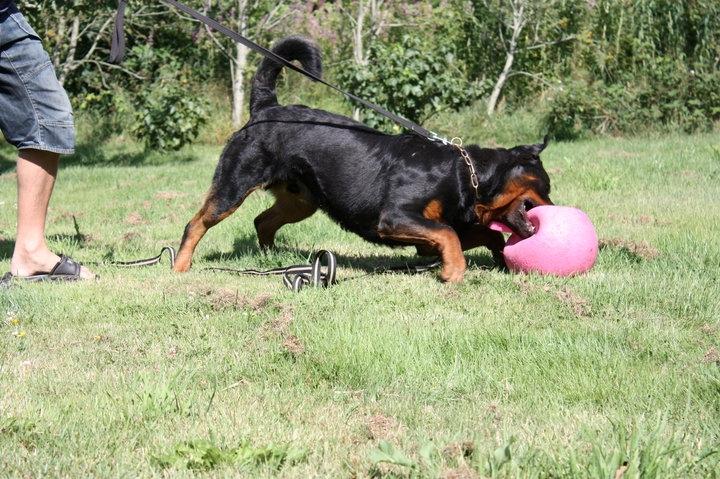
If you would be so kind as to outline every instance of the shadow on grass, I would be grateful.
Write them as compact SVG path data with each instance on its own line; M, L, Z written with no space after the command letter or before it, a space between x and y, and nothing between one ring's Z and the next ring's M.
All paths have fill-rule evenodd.
M14 155L9 153L5 151L0 151L0 175L6 172L14 169L16 165L16 159Z
M71 244L75 244L79 246L85 246L88 242L89 238L83 234L56 234L54 235L50 235L47 239L52 243ZM15 241L8 239L0 239L0 261L8 260L12 257ZM62 251L55 253L59 254L63 252Z
M84 166L131 166L158 165L170 162L175 163L187 163L197 160L196 155L186 152L152 151L133 148L113 147L108 147L98 144L85 143L77 146L75 154L65 157L61 161L61 167Z
M14 240L0 239L0 261L9 260L12 256L14 248Z
M338 263L341 267L356 269L369 273L383 273L392 267L394 273L403 273L402 268L408 268L407 272L413 274L412 268L429 264L437 260L435 258L416 256L412 257L400 256L393 254L375 255L367 256L360 255L336 255ZM236 260L254 256L260 257L259 263L265 263L264 254L260 249L255 235L249 234L237 238L234 243L232 252L226 253L216 252L203 256L204 260L216 262L221 261ZM469 266L485 269L496 268L489 251L485 255L480 248L470 253L465 253ZM305 258L309 258L318 251L292 248L280 246L274 251L283 252L289 252Z
M181 152L161 151L151 151L140 149L136 145L124 146L109 146L99 143L84 143L77 146L75 154L61 157L60 168L79 166L107 167L122 166L152 166L170 163L187 163L199 159L195 154L185 151ZM16 164L15 150L3 149L0 153L0 175L15 168Z

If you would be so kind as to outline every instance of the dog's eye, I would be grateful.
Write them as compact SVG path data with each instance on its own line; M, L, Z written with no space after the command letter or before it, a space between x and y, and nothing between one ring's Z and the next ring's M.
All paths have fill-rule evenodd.
M524 202L523 204L526 211L528 211L531 209L535 206L534 202L528 199L529 200L524 200Z

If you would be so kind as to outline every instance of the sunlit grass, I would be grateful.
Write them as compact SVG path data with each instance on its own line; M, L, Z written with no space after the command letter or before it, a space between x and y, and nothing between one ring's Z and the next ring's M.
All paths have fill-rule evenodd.
M186 221L195 213L209 184L220 147L194 147L177 154L145 154L140 147L120 140L97 149L88 145L62 167L50 213L48 234L52 248L94 265L102 280L88 284L25 285L0 292L0 476L188 476L193 464L210 476L344 477L394 474L415 477L613 477L623 468L627 477L710 477L718 472L720 420L720 242L716 241L720 220L720 140L716 135L631 140L607 139L571 144L552 144L542 156L553 181L553 201L587 210L604 244L596 267L586 276L566 279L511 275L487 268L491 258L485 250L470 251L467 280L459 286L441 285L433 275L367 275L369 270L416 260L412 250L375 247L342 230L321 214L280 231L277 252L259 252L251 220L272 202L263 192L251 196L235 215L210 231L198 248L193 272L175 276L165 265L144 269L117 269L107 261L153 256L166 244L177 246ZM286 291L278 278L251 278L204 271L207 266L268 267L304 262L321 247L339 254L339 285L327 290ZM15 189L10 150L0 150L0 253L8 266L15 226ZM285 462L288 451L305 451ZM251 452L268 459L245 460Z

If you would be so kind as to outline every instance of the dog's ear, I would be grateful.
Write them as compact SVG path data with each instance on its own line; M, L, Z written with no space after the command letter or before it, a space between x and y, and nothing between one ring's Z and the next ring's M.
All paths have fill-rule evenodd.
M543 139L543 142L539 144L530 145L529 148L530 151L533 155L538 156L547 146L549 142L549 138L546 134Z
M549 138L547 134L543 139L543 143L536 144L532 145L522 145L514 147L512 150L518 153L531 155L535 157L539 156L542 151L546 148L549 142Z

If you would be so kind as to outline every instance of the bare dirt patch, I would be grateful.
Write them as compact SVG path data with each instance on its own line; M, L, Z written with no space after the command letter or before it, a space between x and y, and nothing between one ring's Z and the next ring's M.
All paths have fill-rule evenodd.
M162 191L157 193L154 197L159 200L171 200L179 198L186 196L186 194L184 193L172 191Z
M222 288L215 290L205 290L199 294L207 296L209 303L214 311L219 311L227 309L251 309L258 313L268 306L272 298L271 294L264 293L252 298L249 298L242 294L237 289Z
M637 242L620 238L612 238L608 239L604 239L600 241L600 249L609 248L619 250L632 257L639 260L653 260L660 256L660 252L646 241Z
M703 358L703 362L710 364L714 363L720 365L720 352L716 347L711 347L705 354Z
M282 344L283 348L294 357L300 356L305 351L305 347L297 336L291 334L286 336Z
M214 311L219 311L227 309L243 309L247 302L246 298L240 295L238 290L226 289L224 288L208 293L208 301Z
M149 223L144 219L140 213L136 212L132 212L126 217L125 221L127 224L134 225L141 225Z
M447 469L441 472L440 477L442 479L478 479L480 478L479 474L467 466L462 466L457 468Z
M256 296L248 301L248 305L255 311L259 311L265 308L270 302L273 297L273 295L269 293L263 293Z
M591 307L589 301L568 288L564 288L557 291L555 295L559 300L570 308L576 316L583 317L587 317L591 315Z
M373 440L390 440L401 435L405 428L402 424L393 417L381 414L375 414L367 418L365 422L368 432L368 437Z
M701 332L709 336L714 336L718 332L716 327L710 324L704 324L700 329Z
M140 234L136 232L127 232L122 236L123 242L127 242L140 238Z
M265 328L267 333L273 333L283 335L287 334L289 330L290 325L293 320L293 313L292 309L288 307L284 307L280 312L280 314L268 323L266 324Z
M465 441L461 442L457 442L448 444L443 450L443 455L447 458L453 459L456 458L469 458L473 454L475 450L475 446L474 442L470 441Z

